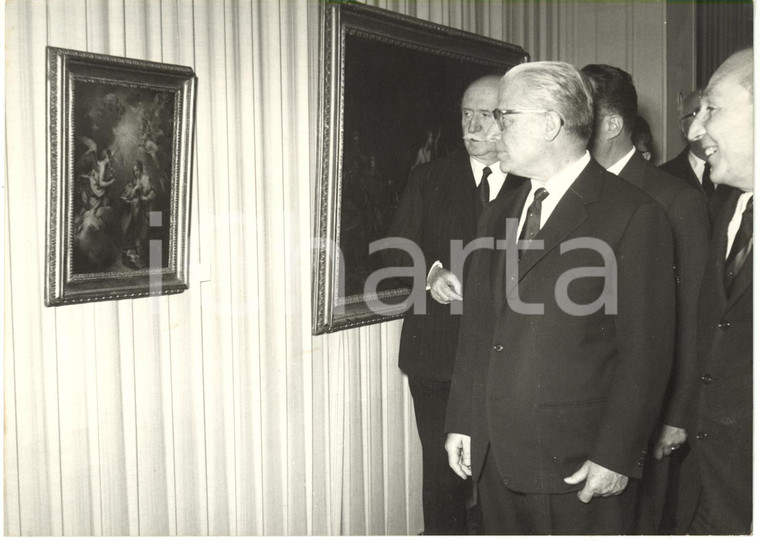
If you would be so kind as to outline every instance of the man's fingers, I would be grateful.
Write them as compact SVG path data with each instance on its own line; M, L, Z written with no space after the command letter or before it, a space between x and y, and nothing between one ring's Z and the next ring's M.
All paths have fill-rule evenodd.
M589 503L594 496L594 492L591 488L589 484L587 483L582 490L577 493L579 500L584 503Z
M586 482L582 490L577 493L578 498L581 502L586 503L590 502L594 497L606 497L620 494L625 488L628 482L628 478L590 461L586 461L581 469L571 477L564 480L567 482L578 478L575 476L586 468Z
M461 301L462 299L462 286L461 282L456 275L452 273L449 278L449 284L455 299Z
M570 485L578 484L587 478L589 468L587 462L581 467L581 468L572 475L564 479L564 482Z
M456 275L445 269L441 268L437 272L431 284L431 295L436 301L443 304L447 304L455 300L462 301L462 287L461 282Z
M468 437L452 433L448 435L445 445L445 449L447 453L449 465L456 475L465 480L471 475L471 472L469 459L470 453ZM464 462L464 457L468 458Z
M454 300L462 301L462 297L456 291L452 289L449 283L442 282L431 289L431 293L436 301L443 304L447 304Z
M657 445L654 450L654 456L656 460L661 461L665 455L669 455L666 448L665 447L661 445Z
M458 450L454 449L447 448L448 460L450 468L453 470L456 475L463 479L467 479L467 474L465 473L460 465L459 459L459 455Z

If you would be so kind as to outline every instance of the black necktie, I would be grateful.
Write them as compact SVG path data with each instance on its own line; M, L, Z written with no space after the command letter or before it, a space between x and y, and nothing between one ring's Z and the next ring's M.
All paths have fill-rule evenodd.
M490 200L490 191L489 184L487 178L492 172L489 167L485 167L482 173L482 177L479 186L479 195L481 203L484 206L488 204Z
M742 215L741 223L735 237L729 254L726 260L725 286L726 294L730 297L732 285L737 275L741 269L751 251L753 238L753 197L750 197L745 210Z
M536 190L534 194L534 198L528 209L525 221L519 237L520 240L531 240L535 238L541 227L541 212L542 202L549 194L545 188L541 187ZM525 249L518 249L518 261L522 260L522 256Z
M536 190L534 194L534 198L528 209L525 221L520 236L520 240L531 240L535 238L540 228L540 221L542 201L549 195L548 191L542 187Z
M705 193L709 195L713 192L715 187L711 181L710 176L710 165L706 162L705 164L701 181Z

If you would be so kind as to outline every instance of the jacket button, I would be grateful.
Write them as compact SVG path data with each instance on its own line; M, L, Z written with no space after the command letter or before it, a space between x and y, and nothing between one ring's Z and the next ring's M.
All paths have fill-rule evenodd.
M500 344L497 344L493 346L493 350L497 352L499 352L503 351L504 347Z
M730 328L731 324L730 322L723 320L718 324L718 328L722 330L727 330Z
M702 375L701 380L705 385L710 384L710 383L712 379L711 375L707 373L706 373Z
M509 480L507 479L503 479L502 482L505 487L507 487L509 483Z
M706 432L698 432L696 436L696 439L699 440L703 440L707 439L708 435Z

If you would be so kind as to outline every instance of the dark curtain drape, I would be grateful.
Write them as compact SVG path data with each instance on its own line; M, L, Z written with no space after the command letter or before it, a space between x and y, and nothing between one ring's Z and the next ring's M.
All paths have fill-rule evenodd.
M723 61L735 51L752 46L753 42L753 6L751 0L737 1L696 1L697 49L697 84L699 88L704 88L707 84L710 77Z

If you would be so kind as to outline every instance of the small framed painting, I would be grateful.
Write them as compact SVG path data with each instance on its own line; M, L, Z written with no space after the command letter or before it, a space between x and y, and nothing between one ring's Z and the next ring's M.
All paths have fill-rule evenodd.
M47 47L48 148L48 198L45 302L47 306L183 292L188 287L188 247L196 78L192 68L78 51Z

